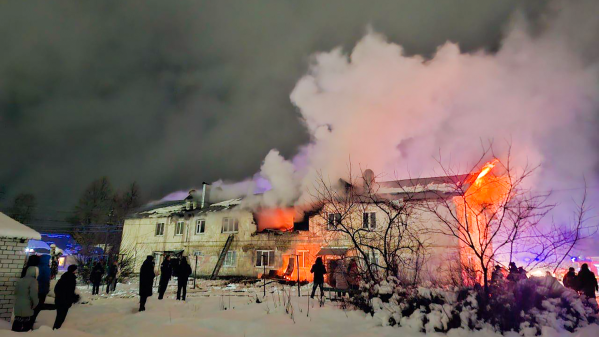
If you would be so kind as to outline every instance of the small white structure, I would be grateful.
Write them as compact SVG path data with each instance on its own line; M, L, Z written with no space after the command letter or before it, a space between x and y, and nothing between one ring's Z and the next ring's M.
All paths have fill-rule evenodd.
M20 275L26 259L26 250L30 239L40 240L41 236L38 232L20 223L0 212L0 319L10 321L14 304L14 286Z

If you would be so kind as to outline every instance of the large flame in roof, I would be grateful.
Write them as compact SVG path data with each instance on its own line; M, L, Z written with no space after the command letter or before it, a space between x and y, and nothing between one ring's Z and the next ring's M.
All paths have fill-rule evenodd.
M482 178L486 176L495 166L498 162L498 159L493 159L493 160L485 164L481 170L475 181L475 182L478 186L482 180Z

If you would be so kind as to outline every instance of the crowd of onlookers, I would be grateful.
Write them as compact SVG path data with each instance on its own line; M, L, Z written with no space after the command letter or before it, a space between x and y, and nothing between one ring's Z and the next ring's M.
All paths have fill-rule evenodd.
M139 311L145 311L145 307L148 297L152 296L154 279L159 275L158 299L162 300L167 289L170 281L173 277L177 277L177 292L176 299L186 301L186 296L188 279L193 272L185 256L175 257L171 258L171 255L166 255L161 265L159 274L156 273L155 269L154 256L148 255L140 270L140 288L139 292L140 298L140 304Z
M589 269L588 264L583 263L577 275L575 268L570 267L563 279L563 286L577 292L581 295L584 295L588 298L596 298L595 292L599 290L598 283L594 273ZM515 263L511 262L509 265L509 270L507 271L501 266L496 266L491 279L491 288L492 290L502 286L507 281L508 287L512 287L521 280L528 278L525 270L521 267L517 267ZM546 285L550 288L555 285L559 284L559 281L548 271L545 276L548 284Z
M57 275L52 272L52 263L50 255L32 255L28 259L26 264L23 269L20 279L16 282L15 293L14 318L12 328L13 331L22 332L32 330L34 324L38 315L41 310L55 310L57 315L52 329L59 329L62 325L72 304L78 301L79 297L76 293L76 277L77 265L70 265L54 287L54 296L55 300L53 305L47 304L46 299L50 291L50 281Z

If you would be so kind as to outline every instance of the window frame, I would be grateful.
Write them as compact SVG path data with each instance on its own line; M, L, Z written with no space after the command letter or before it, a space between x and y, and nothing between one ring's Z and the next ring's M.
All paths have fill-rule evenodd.
M342 221L341 213L328 213L327 216L327 230L333 231L338 229L338 226L340 226Z
M160 237L164 236L165 228L165 222L157 222L155 226L155 235L153 236ZM159 228L161 229L159 232Z
M185 231L185 221L181 220L175 223L175 227L174 236L183 236L183 234Z
M266 267L267 268L274 268L274 263L276 258L275 254L275 250L269 249L271 250L265 249L261 249L259 250L255 250L256 254L256 256L255 267L262 268ZM262 257L266 251L266 255L268 260L266 264L262 266ZM272 253L272 262L271 259L271 251Z
M198 219L196 220L195 233L193 234L197 235L201 235L205 234L206 224L206 219ZM202 224L201 228L202 230L203 231L198 231L198 227L200 224L201 222Z
M377 229L376 212L363 212L363 218L362 229L369 230L371 231Z
M300 256L298 266L298 268L310 268L310 262L306 263L310 255L310 251L308 250L297 250L295 254Z
M232 250L228 250L230 251L227 251L225 258L223 262L223 267L236 267L237 261L237 256L236 251ZM230 261L230 257L229 259L230 254L232 257L232 261ZM230 264L226 263L228 262L233 262Z
M222 218L221 229L221 233L231 234L240 232L239 231L239 222L237 218L235 217L224 217ZM232 228L234 230L231 230L231 226Z

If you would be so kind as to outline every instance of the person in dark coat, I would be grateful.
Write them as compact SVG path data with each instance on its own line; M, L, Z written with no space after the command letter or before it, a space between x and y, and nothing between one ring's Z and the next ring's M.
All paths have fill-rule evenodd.
M159 284L159 290L158 288L159 295L158 299L161 300L163 299L165 293L172 275L172 268L170 262L170 255L166 255L164 260L161 265L161 272Z
M574 268L570 267L568 272L566 274L563 279L563 285L567 288L577 291L577 276Z
M54 288L55 296L55 302L57 313L53 329L60 329L66 318L69 308L78 300L78 296L75 292L76 288L76 275L77 265L70 265L67 270L62 276Z
M517 272L518 270L518 280L524 280L528 279L526 272L523 268L524 267L518 267Z
M104 268L103 268L101 263L99 262L95 262L92 270L90 274L90 280L92 284L92 295L98 295L99 293L100 286L104 272Z
M35 312L33 318L33 323L34 323L40 311L44 308L45 304L46 297L50 290L50 279L51 275L50 264L50 255L45 254L40 257L40 261L38 267L38 278L37 276L38 284L38 304L35 309Z
M581 268L578 274L577 279L578 290L582 293L589 298L596 298L595 294L596 290L599 290L598 283L594 273L589 269L588 264L584 263Z
M181 300L185 301L186 297L186 290L188 279L192 272L191 268L187 261L186 257L181 257L180 262L178 266L178 279L177 296L177 300ZM180 296L182 292L182 297Z
M154 267L154 258L150 254L146 259L142 265L140 272L140 289L139 293L140 297L140 306L139 311L145 311L145 305L148 297L152 296L152 289L155 276Z
M509 273L506 280L516 283L519 281L520 277L520 275L517 267L515 263L514 262L510 262L509 265Z
M28 259L26 264L23 268L21 274L21 278L25 277L27 271L29 267L33 266L34 267L38 267L38 266L40 262L40 257L37 255L30 255Z
M55 279L58 273L58 262L56 257L51 257L51 268L50 266L51 272L51 280Z
M320 287L321 297L324 297L324 292L323 288L324 282L324 276L326 273L326 269L324 265L321 257L318 257L315 262L311 268L310 272L314 274L314 278L313 287L311 295L311 298L314 298L315 290L316 292L317 287Z
M106 278L106 293L109 294L109 292L115 288L114 284L116 283L117 272L118 270L118 266L116 261L113 262L113 263L109 265Z
M182 255L180 258L175 257L170 260L170 262L172 273L172 277L178 277L179 266L181 262L184 258Z

